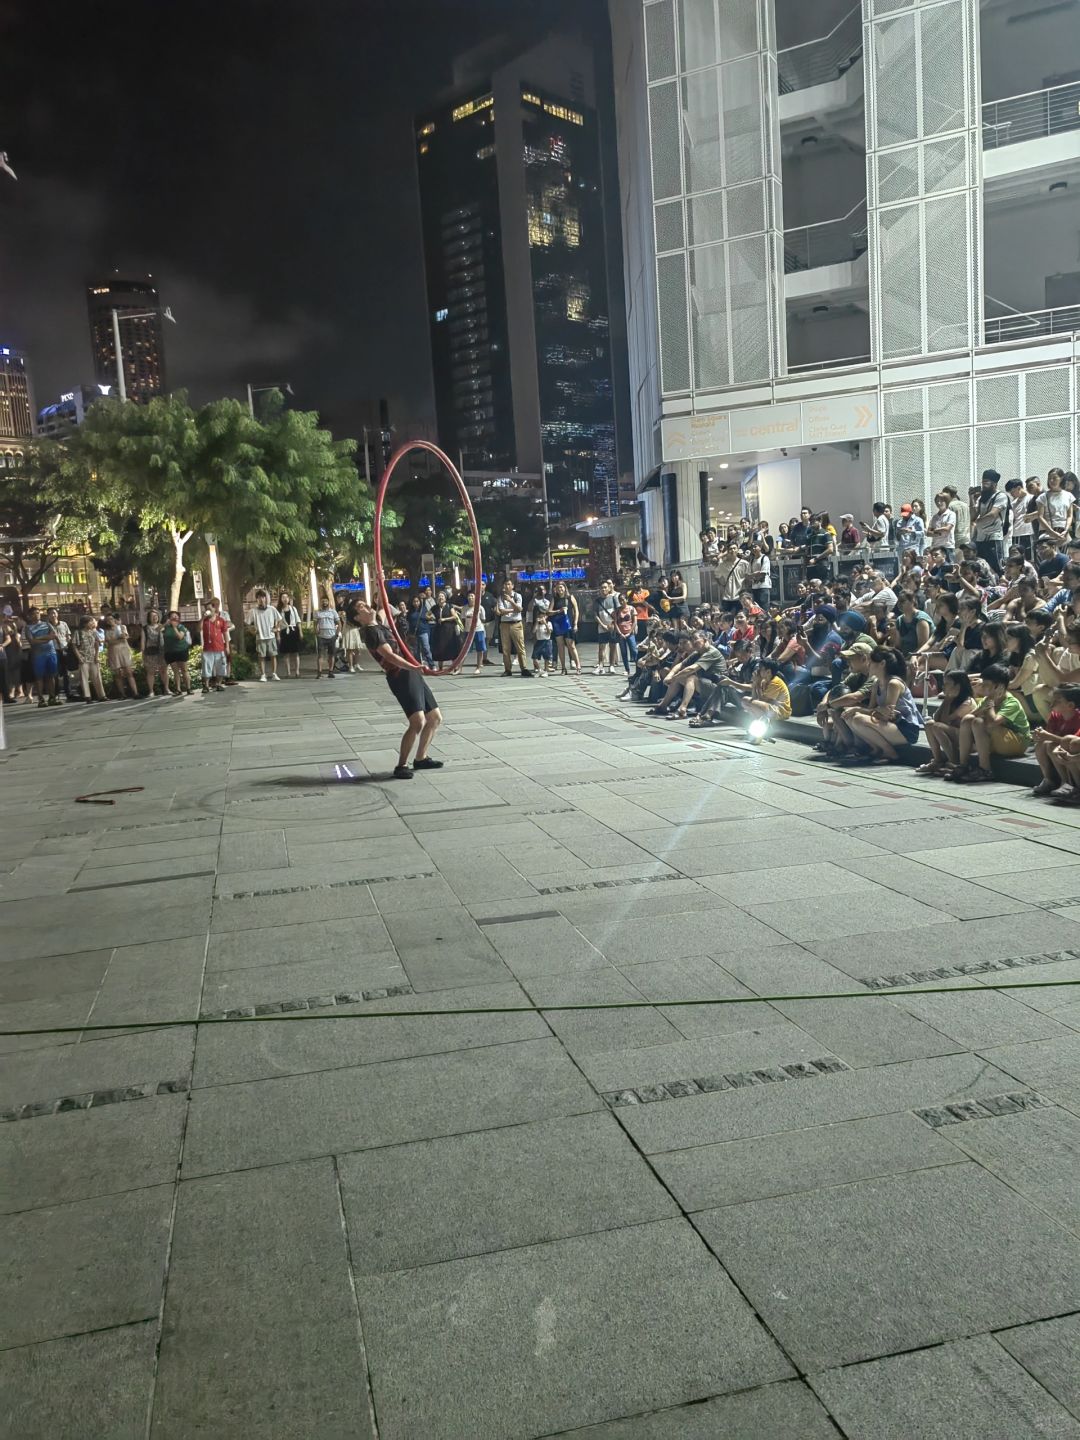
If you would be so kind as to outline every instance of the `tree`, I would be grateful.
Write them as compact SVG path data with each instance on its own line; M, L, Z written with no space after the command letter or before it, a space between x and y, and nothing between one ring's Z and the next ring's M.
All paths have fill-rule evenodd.
M524 495L496 494L479 502L475 508L482 549L491 569L508 568L512 560L517 559L533 562L544 557L548 546L548 537L542 513L538 513L535 503Z
M71 474L66 442L43 439L29 441L18 467L0 470L0 556L15 576L22 608L27 609L30 593L57 561L73 548L85 546L93 533L109 531L109 512L118 495L107 485L86 484L82 477Z

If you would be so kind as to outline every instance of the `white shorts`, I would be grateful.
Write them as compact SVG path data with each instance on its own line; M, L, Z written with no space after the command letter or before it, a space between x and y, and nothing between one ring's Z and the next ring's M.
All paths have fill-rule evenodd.
M204 679L217 678L226 679L227 672L226 657L224 652L208 652L204 650L202 656L202 674Z

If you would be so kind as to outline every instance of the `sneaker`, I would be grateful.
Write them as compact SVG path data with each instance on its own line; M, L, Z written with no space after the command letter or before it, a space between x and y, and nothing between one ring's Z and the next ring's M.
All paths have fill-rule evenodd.
M335 673L332 671L328 672L326 678L331 680L335 678Z
M541 669L534 670L535 675L539 678L546 678L548 672Z
M53 707L57 707L61 705L61 700L57 697L50 697L48 701L48 706Z
M264 673L259 676L260 683L267 683L267 677Z
M280 680L280 676L277 673L273 673L270 677L271 680L276 682Z
M1058 799L1068 799L1072 798L1075 792L1075 788L1072 784L1066 783L1058 787L1052 791L1053 798Z
M594 675L598 676L604 674L604 667L598 664L593 671Z
M407 779L411 780L413 777L413 771L411 767L398 765L394 767L393 778L401 780Z
M40 697L38 701L38 708L46 708L47 703L45 697Z
M88 696L83 699L85 704L89 705L93 703L92 698Z
M413 765L413 770L432 770L439 769L444 767L444 762L427 758L416 760Z
M631 700L631 692L628 690L616 697L617 701L623 702L627 702Z
M526 670L522 669L521 674L522 678L533 678L536 672L533 670Z
M609 664L605 669L604 673L607 675L610 675L614 673L614 668Z
M1054 783L1044 778L1032 789L1031 794L1036 797L1041 797L1056 793Z

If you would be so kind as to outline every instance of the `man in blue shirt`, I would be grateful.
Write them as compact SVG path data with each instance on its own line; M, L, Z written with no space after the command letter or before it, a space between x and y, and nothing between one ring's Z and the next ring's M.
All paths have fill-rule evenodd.
M30 643L32 672L38 695L38 707L57 706L61 703L57 694L58 656L58 632L48 620L42 619L37 608L28 608L25 632Z

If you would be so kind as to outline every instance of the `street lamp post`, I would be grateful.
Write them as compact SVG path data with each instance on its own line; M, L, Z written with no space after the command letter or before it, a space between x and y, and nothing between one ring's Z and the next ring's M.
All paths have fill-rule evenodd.
M127 401L127 394L121 345L120 318L121 311L113 306L111 310L117 380L118 397L122 403ZM175 324L176 322L170 307L165 307L163 311L151 310L143 312L124 312L124 320L132 320L161 316Z
M252 419L255 419L254 395L262 392L278 390L290 396L294 394L290 383L282 383L267 384L254 386L249 382L246 387L249 412Z

